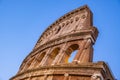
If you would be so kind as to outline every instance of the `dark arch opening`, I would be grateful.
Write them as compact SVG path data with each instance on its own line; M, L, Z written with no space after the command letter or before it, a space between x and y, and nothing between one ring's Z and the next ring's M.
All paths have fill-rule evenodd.
M52 63L55 59L55 58L58 54L60 50L60 48L56 48L49 54L49 58L48 58L46 63L48 64L46 65L51 65Z
M79 47L79 45L78 44L74 44L70 46L69 46L67 50L66 50L65 63L71 63L75 57L78 51Z
M46 53L47 52L43 52L40 56L39 55L37 59L39 63L41 62L44 57Z
M34 60L34 57L31 57L25 64L24 69L23 67L21 71L25 71L29 69L30 69L31 65Z
M47 52L43 52L43 53L37 55L36 57L36 61L34 65L36 67L37 66L38 67L42 61L46 53Z

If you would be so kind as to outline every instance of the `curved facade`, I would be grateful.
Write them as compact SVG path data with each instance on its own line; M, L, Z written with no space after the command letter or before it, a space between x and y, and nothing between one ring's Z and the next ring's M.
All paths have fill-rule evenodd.
M32 52L26 57L21 65L19 70L17 74L13 77L12 76L11 80L106 80L108 79L113 80L113 78L107 66L104 62L92 63L93 57L93 45L95 42L98 34L98 30L93 26L92 21L92 13L88 7L87 6L83 6L68 13L61 17L46 29L37 42ZM74 58L72 59L71 56L71 55L75 53L72 52L76 51L77 49L77 51ZM71 59L73 60L70 61L68 60Z

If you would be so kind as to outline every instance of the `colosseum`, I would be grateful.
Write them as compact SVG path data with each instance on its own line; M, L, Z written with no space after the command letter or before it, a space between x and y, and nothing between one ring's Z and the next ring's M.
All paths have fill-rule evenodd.
M31 52L23 61L16 75L11 78L10 80L114 80L114 78L109 68L109 66L103 61L93 62L93 46L95 43L96 39L98 35L98 31L96 27L93 26L93 15L91 11L87 5L85 5L70 12L61 17L48 27L43 33L40 37L35 46Z

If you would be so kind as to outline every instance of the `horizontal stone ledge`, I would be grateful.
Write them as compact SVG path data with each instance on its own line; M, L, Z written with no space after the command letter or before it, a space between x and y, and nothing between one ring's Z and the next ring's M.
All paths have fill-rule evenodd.
M89 72L91 76L92 73L94 73L94 70L102 71L101 70L104 72L107 72L105 71L104 71L104 67L105 69L107 65L103 62L99 62L97 63L86 63L76 64L70 63L57 65L51 66L43 66L38 68L25 71L20 73L13 77L13 78L21 76L26 75L26 77L29 77L27 75L33 74L31 75L36 76L42 76L46 74L47 75L61 75L65 73L66 72L67 72L71 75L87 75ZM77 73L77 72L81 72L82 73ZM74 73L73 71L74 69Z

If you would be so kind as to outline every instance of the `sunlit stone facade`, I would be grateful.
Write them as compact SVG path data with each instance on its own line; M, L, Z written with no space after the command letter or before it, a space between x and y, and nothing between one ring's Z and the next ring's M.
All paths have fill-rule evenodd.
M33 50L24 60L21 65L19 70L17 74L10 79L11 80L114 80L114 79L107 65L103 62L101 62L93 63L93 44L94 46L98 33L98 29L93 26L92 13L89 8L85 5L68 13L61 17L46 29L41 36L37 42ZM77 50L77 54L76 52L75 56L71 62L68 61L71 56L76 49Z

